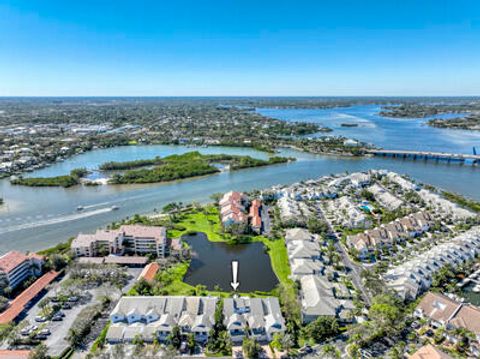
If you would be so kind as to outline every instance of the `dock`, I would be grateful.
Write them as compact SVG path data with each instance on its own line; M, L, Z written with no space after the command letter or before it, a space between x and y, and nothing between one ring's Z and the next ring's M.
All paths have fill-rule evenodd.
M468 165L472 166L480 164L480 155L474 154L463 154L455 153L435 152L419 151L405 150L390 150L381 149L377 150L367 150L367 153L371 154L375 156L384 157L388 157L404 159L415 160L424 160L439 161L449 163L454 163Z

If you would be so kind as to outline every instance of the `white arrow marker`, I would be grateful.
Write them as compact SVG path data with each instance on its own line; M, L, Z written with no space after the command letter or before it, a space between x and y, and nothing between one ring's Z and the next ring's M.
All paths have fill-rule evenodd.
M236 291L240 283L237 281L238 275L238 262L236 261L232 261L232 270L233 280L231 283L232 288Z

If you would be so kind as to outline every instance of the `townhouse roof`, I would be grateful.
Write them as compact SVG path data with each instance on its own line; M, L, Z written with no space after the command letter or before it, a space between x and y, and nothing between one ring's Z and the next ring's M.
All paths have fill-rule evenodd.
M239 297L237 298L225 298L223 311L224 317L224 322L228 329L243 328L247 322L250 328L263 328L267 329L274 328L278 330L285 330L285 322L282 315L278 299L274 297L260 298Z
M2 271L6 273L9 273L20 265L24 262L30 259L29 258L29 257L23 253L16 251L10 251L0 257L0 271Z
M480 335L480 308L470 305L465 304L461 306L461 307L454 317L451 319L450 323L454 326L458 328L464 328L476 334L477 336Z
M307 241L311 241L313 237L313 236L308 230L301 228L290 228L292 229L287 229L286 232L285 238L287 242L294 241L292 240Z
M428 292L420 302L416 308L419 309L423 312L424 315L438 322L443 323L447 323L451 318L459 309L461 304L451 299L444 295L438 293Z
M441 351L429 343L428 345L421 347L419 350L409 357L409 359L452 359L452 357L445 353Z
M339 301L333 297L333 288L329 282L325 281L322 277L311 275L305 275L300 280L303 295L302 306L302 312L306 314L318 316L323 315L332 316L336 316L336 310L340 305Z

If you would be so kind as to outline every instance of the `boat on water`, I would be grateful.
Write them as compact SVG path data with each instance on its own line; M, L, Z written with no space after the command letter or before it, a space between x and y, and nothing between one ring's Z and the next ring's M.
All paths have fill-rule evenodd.
M84 207L80 205L81 206L77 206L76 210L79 211L81 211L85 208Z
M356 123L341 123L341 127L358 127L358 124Z
M113 210L117 210L121 207L114 205L110 208Z

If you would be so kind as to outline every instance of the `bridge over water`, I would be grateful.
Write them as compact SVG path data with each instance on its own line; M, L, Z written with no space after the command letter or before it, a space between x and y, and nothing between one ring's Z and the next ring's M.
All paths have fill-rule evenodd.
M401 150L389 150L382 149L378 150L369 150L366 152L376 156L399 158L403 159L418 160L429 160L440 161L450 163L455 163L469 165L475 165L480 164L480 155L477 155L474 150L474 154L462 154L456 153L434 152L423 151Z

